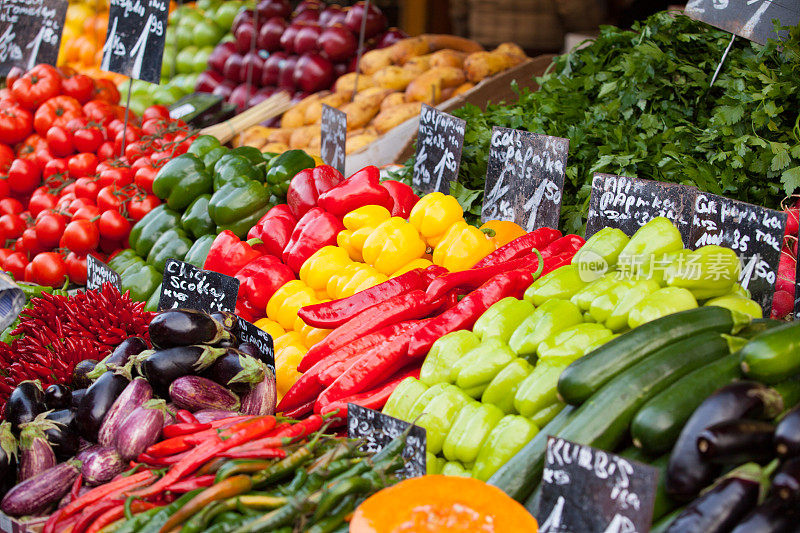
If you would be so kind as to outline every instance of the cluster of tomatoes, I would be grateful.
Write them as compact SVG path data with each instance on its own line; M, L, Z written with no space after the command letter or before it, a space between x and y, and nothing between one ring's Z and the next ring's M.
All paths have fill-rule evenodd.
M67 279L83 285L86 279L86 256L91 253L102 260L126 245L131 226L161 202L152 193L152 182L159 168L170 159L186 151L194 137L183 122L170 119L168 109L163 106L151 106L141 118L119 106L119 92L111 82L47 65L39 65L25 73L10 73L5 89L0 90L0 267L18 279L51 286L61 286Z

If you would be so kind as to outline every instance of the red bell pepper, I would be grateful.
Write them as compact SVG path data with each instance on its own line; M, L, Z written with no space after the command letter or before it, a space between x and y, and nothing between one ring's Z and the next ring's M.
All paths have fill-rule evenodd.
M543 227L521 236L502 246L482 259L472 267L474 269L491 266L518 258L531 252L534 247L541 251L552 242L561 237L561 232L555 229Z
M352 175L334 187L320 195L318 199L318 206L335 215L341 217L358 208L367 205L379 205L391 210L394 202L388 191L380 185L380 170L374 166L367 166Z
M253 249L249 241L241 241L231 230L223 230L215 239L212 244L205 262L202 268L224 274L229 276L233 276L246 265L261 255L259 252Z
M409 185L395 180L387 180L381 183L381 186L388 191L393 201L393 206L391 210L392 216L397 216L403 218L408 218L412 209L420 199Z
M347 419L347 404L351 403L374 410L379 410L384 406L399 383L408 377L412 377L419 378L420 366L416 364L402 371L383 383L370 390L358 393L324 404L320 404L319 414L324 416L336 412L335 418Z
M323 165L310 169L302 170L292 178L288 189L286 202L292 213L296 218L300 218L317 205L319 196L343 181L344 177L334 168L328 165Z
M253 260L236 273L235 277L240 281L237 303L237 307L241 304L248 311L259 313L262 317L265 313L267 303L274 293L282 286L295 278L294 272L273 255L264 255Z
M269 254L280 257L289 240L294 229L297 223L297 219L292 213L288 205L284 204L279 204L269 210L247 234L248 239L259 239L263 242L254 246L255 249L264 254Z
M335 245L337 234L344 229L341 221L335 216L326 212L321 208L315 207L304 214L296 226L293 232L289 242L283 252L282 261L296 273L298 274L304 262L313 254L324 246Z

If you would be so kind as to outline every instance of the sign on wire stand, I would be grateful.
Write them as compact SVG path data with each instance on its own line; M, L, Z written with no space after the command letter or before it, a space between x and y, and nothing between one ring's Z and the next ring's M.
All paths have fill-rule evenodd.
M627 533L648 531L651 525L657 482L658 470L651 466L632 461L604 451L558 438L549 436L547 446L537 517L540 533Z
M711 25L760 44L766 44L768 39L786 39L788 32L782 31L778 34L775 30L774 20L778 18L781 26L794 26L800 23L800 3L796 0L688 0L685 10L685 14L694 19L702 21Z
M0 4L0 75L5 76L14 65L24 70L28 70L41 63L56 65L68 4L68 0L3 0Z
M257 349L259 353L259 359L270 367L274 373L275 369L274 350L273 339L267 332L238 316L238 320L233 332L240 343L249 343L254 345Z
M457 179L464 139L466 122L426 104L422 104L417 142L416 153L412 179L415 188L426 194L433 192L441 192L449 195L450 182Z
M169 0L111 0L108 26L101 65L102 70L115 72L138 79L157 84L160 82L162 60L166 34Z
M558 228L569 144L569 139L554 137L507 128L493 127L482 211L482 221L503 220L515 222L529 232L542 227Z
M373 410L350 403L348 403L347 428L349 438L362 438L366 442L360 447L361 451L373 454L380 451L410 426L409 423ZM426 472L426 430L418 426L413 426L406 440L406 444L402 452L402 456L405 461L405 466L397 473L404 478L423 476Z
M345 170L346 147L347 117L346 113L323 103L321 121L321 146L320 150L322 159L325 163L337 169L340 173L344 174Z
M174 259L168 259L165 266L158 309L162 310L179 308L199 310L205 312L227 311L234 312L239 289L239 282L236 278L212 271L202 270L190 264Z
M105 263L90 254L86 256L87 272L87 277L86 286L88 290L100 289L103 283L110 282L121 292L121 279L119 274Z

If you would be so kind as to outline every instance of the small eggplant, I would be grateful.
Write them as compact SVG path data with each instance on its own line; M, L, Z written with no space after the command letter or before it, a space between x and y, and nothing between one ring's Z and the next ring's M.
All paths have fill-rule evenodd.
M71 406L72 398L72 393L70 389L64 385L54 384L47 387L44 392L44 399L47 409L57 410L60 409L66 409Z
M761 486L761 468L757 465L750 463L733 471L722 478L711 488L688 504L666 530L666 533L722 533L730 531L733 527L757 505Z
M774 425L766 421L745 419L722 421L707 428L698 435L697 442L697 448L703 460L718 464L740 465L749 462L754 462L765 464L774 458L773 444Z
M152 398L153 392L152 388L145 378L138 377L130 381L122 392L116 399L111 407L106 414L99 429L97 442L103 446L112 446L118 429L127 416L136 409Z
M93 371L98 362L98 361L91 359L87 359L77 363L73 369L72 378L72 386L76 389L84 389L89 387L92 383L92 380L86 376Z
M50 421L55 422L57 427L45 430L45 434L58 460L65 460L71 458L78 452L79 444L79 439L75 430L75 411L68 409L62 409L48 412L45 418Z
M731 533L790 533L798 531L798 521L800 514L796 505L774 497L769 497L754 509L738 523Z
M197 376L184 376L174 381L169 388L169 396L177 407L193 411L204 409L226 409L234 411L240 407L240 400L236 395L225 387L209 379Z
M118 397L126 387L130 380L129 376L112 371L107 371L98 378L87 390L77 410L77 424L78 434L88 440L96 442L99 430L106 415Z
M224 325L207 314L199 311L182 309L164 311L156 316L150 323L148 327L151 342L155 348L164 349L180 346L188 346L196 344L214 344L229 337L229 332L225 330Z
M238 317L233 313L226 311L218 311L210 314L211 318L220 322L225 330L229 332L233 332L236 327L238 323Z
M126 365L131 357L149 348L144 338L133 336L123 340L103 362L107 365L111 365L122 366Z
M34 477L19 483L8 492L0 503L0 510L11 516L37 515L44 512L52 505L60 500L70 489L74 481L78 477L80 470L80 464L77 460L56 465Z
M241 352L251 356L258 359L261 358L257 347L255 344L248 342L244 342L240 343L237 349Z
M719 467L703 460L697 448L697 439L700 433L711 425L724 421L745 418L774 418L783 408L782 398L778 392L759 383L750 381L739 381L723 387L707 398L693 413L682 430L672 450L666 474L666 488L669 495L679 501L688 501L695 497L719 472Z
M244 414L260 416L263 415L274 415L277 401L276 394L276 379L274 374L271 369L262 363L260 363L264 369L264 378L242 398L241 412Z
M204 370L225 353L227 349L195 345L197 346L180 346L154 352L150 354L141 363L141 373L147 378L157 395L163 398L169 398L169 388L173 381L183 376L194 375Z
M800 502L800 457L794 457L785 461L778 469L772 481L771 493L781 499L789 501Z
M193 414L199 423L207 423L232 417L237 416L236 412L226 410L210 409L202 409L193 413Z
M70 407L73 409L77 409L79 407L82 400L86 393L87 389L78 389L72 391L71 396L71 403Z
M780 457L788 457L800 455L800 404L789 411L780 421L777 425L775 431L775 447L777 452Z
M90 444L84 448L80 449L75 458L80 461L83 462L98 450L102 449L103 447L97 444ZM89 441L81 441L86 443Z
M18 456L18 443L16 438L11 431L11 425L9 421L5 421L0 424L0 495L5 493L16 483L16 479Z
M36 416L45 411L44 398L44 393L39 380L33 381L23 381L13 390L5 406L4 416L11 424L12 431L18 435L23 424L28 423L34 420Z
M114 447L100 447L86 455L81 468L81 473L86 484L93 486L102 484L109 481L125 470L127 464L119 455Z
M114 437L114 446L120 456L124 460L133 460L159 439L165 420L166 403L162 400L150 400L132 411L119 426Z
M264 367L258 360L235 349L229 348L225 355L217 359L204 371L200 375L228 388L238 394L245 394L264 379Z
M37 475L46 470L56 465L57 461L53 450L44 431L58 428L57 424L45 418L45 413L41 413L35 420L23 425L20 437L20 462L18 472L19 480L23 481Z

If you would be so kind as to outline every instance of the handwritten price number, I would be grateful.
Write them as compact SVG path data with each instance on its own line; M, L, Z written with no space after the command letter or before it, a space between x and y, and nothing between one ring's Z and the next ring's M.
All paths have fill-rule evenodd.
M149 36L153 34L159 37L164 35L164 25L163 21L158 19L155 14L150 13L143 29L137 41L131 49L129 56L135 58L131 73L132 78L140 78L143 61ZM118 18L115 18L103 49L104 54L101 69L104 70L109 70L110 66L111 55L122 56L126 56L126 49L121 39L117 34ZM163 11L167 8L164 3L150 0L149 5Z
M42 43L48 44L52 46L56 46L58 39L58 34L54 29L48 25L43 25L40 29L33 41L30 42L26 47L26 49L32 49L27 64L27 69L29 70L33 68L37 63L40 48Z
M453 174L456 170L457 166L457 162L454 155L451 151L447 150L434 168L434 172L436 176L436 183L435 190L439 191L445 169L449 170Z
M22 57L21 49L17 44L13 42L16 36L15 32L13 30L13 26L9 25L5 32L0 37L0 62L6 63L10 59L14 61L19 61Z

